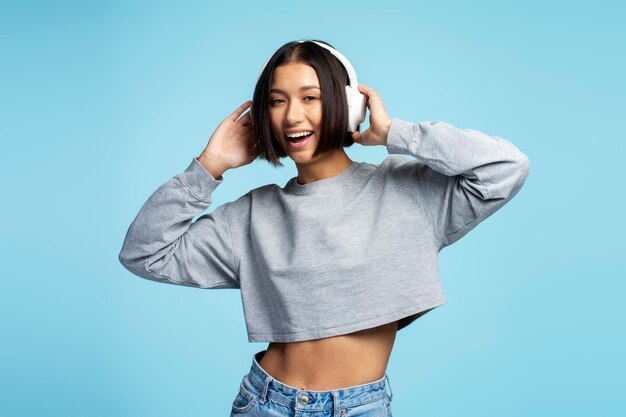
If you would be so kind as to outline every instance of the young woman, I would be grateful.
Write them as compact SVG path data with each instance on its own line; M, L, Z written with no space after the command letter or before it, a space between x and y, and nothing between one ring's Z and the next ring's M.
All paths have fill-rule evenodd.
M284 44L267 62L257 82L252 102L246 101L217 127L204 151L185 170L160 187L148 199L129 228L119 259L125 267L136 275L159 282L203 288L236 288L241 290L249 342L269 342L268 348L255 353L249 373L244 376L232 405L231 415L270 416L351 416L391 416L392 393L386 369L397 332L434 308L446 303L438 275L438 251L458 240L516 195L529 173L530 161L517 147L502 138L436 121L412 123L388 116L380 96L371 88L358 84L358 91L366 97L370 127L364 132L350 130L345 86L351 82L350 71L331 50L314 41L297 41ZM275 184L264 185L191 221L212 203L211 193L224 181L223 173L261 158L278 167L282 157L292 158L299 172L282 187ZM343 149L356 143L366 146L385 146L389 154L407 154L417 158L411 161L399 155L391 155L379 164L352 161Z

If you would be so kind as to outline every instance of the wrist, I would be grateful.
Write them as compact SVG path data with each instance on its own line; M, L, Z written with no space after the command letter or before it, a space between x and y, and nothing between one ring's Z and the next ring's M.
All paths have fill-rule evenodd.
M206 171L210 173L213 178L217 180L221 180L223 173L227 171L228 167L221 161L221 159L207 152L203 152L200 156L197 157L198 162L204 167Z
M388 135L392 122L392 118L388 118L384 124L383 122L383 145L386 146L387 144Z

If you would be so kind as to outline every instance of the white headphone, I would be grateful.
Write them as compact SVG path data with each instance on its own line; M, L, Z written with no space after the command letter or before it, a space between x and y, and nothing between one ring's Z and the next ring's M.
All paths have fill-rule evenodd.
M345 86L346 90L346 95L348 107L348 131L352 132L356 131L360 123L364 122L366 115L366 102L367 98L359 92L358 87L357 77L353 67L347 58L337 50L325 44L315 41L311 41L331 52L343 65L347 71L349 78L350 84ZM258 77L259 79L271 57L266 61L261 70ZM299 43L305 42L307 40L300 40Z

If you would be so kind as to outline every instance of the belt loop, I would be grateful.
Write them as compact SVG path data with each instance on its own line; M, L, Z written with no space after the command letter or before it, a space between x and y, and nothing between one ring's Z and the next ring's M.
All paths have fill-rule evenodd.
M333 417L344 417L339 415L339 397L338 390L332 390L333 402L333 406L334 408L333 413Z
M271 382L272 378L271 376L267 376L264 382L263 387L259 395L259 402L260 404L264 404L266 400L269 383Z
M389 388L389 394L390 392L389 398L390 402L392 400L393 396L392 390L389 378L386 372L385 375L385 379L386 377L387 384Z

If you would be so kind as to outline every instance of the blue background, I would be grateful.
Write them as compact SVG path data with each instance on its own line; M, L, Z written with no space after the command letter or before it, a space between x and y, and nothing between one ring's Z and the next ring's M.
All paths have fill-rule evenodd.
M626 7L615 2L469 2L289 1L239 2L15 2L0 5L1 177L3 190L1 223L2 287L0 294L0 416L226 416L253 355L268 344L248 344L239 291L197 289L156 283L136 277L123 268L117 258L129 224L150 194L200 155L216 126L250 97L263 62L284 42L306 38L322 39L333 45L352 61L361 82L379 92L390 116L412 121L437 120L507 138L531 158L531 173L519 195L479 227L440 254L441 279L449 302L399 332L388 368L393 394L394 416L619 416L626 405L625 333L624 152ZM287 158L279 170L262 161L225 173L225 184L216 191L211 209L265 183L284 184L298 172ZM356 145L346 151L352 159L378 163L387 156L385 148Z

